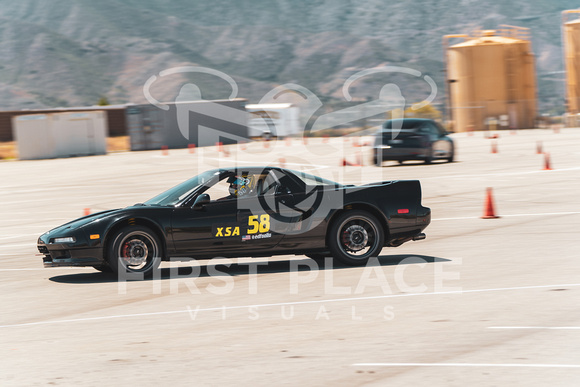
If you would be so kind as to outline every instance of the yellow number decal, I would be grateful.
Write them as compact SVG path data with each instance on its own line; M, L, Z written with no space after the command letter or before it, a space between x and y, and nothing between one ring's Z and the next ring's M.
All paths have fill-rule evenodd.
M262 233L268 232L270 229L270 217L268 214L264 214L260 216L260 218L259 231Z
M258 216L256 215L250 216L248 220L248 225L252 228L248 228L247 234L255 234L259 232L262 233L268 232L270 229L270 217L268 214L264 214L259 217L260 218L258 223Z
M257 214L256 216L250 216L247 224L253 228L249 228L247 231L248 234L255 234L259 231L260 227L260 225L257 220L258 218Z

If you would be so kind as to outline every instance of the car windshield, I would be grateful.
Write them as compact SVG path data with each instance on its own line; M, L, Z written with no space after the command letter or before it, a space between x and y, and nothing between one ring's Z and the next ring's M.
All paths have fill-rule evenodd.
M200 187L206 185L211 181L219 179L219 170L210 170L194 177L150 199L143 204L147 205L170 206L178 204Z
M402 130L400 129L407 130L414 130L424 125L425 123L424 121L397 119L399 120L391 120L386 122L383 126L383 131Z
M314 185L320 185L340 187L342 185L336 182L325 179L320 177L297 171L293 171L291 172L295 175L307 185L311 186Z

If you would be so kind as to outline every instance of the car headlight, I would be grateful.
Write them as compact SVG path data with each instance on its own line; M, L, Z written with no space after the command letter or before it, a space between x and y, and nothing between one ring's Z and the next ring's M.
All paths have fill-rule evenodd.
M54 238L54 242L52 243L73 243L77 240L73 237L61 237L59 238Z

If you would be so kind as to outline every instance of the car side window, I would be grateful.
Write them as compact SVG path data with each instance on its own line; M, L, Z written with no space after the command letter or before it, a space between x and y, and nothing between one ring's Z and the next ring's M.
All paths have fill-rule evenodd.
M295 183L285 174L277 170L271 170L264 180L262 181L261 186L258 190L258 193L262 195L275 194L290 194L294 193L295 188Z
M259 180L257 187L258 195L268 195L275 194L277 190L280 185L279 179L276 175L272 169L265 178Z
M235 196L231 195L229 191L230 184L227 181L227 177L214 184L205 190L204 192L210 196L211 201L223 200L235 198Z
M432 134L433 132L431 126L427 124L426 124L419 128L418 132L422 134Z
M207 193L212 201L220 201L224 200L255 196L257 194L256 179L255 175L247 174L237 175L231 174L223 178L218 182L207 188L203 193Z

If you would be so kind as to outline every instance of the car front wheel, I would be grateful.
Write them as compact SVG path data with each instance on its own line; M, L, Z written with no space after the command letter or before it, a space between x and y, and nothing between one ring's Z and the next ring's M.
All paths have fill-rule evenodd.
M455 154L454 145L453 147L452 145L451 150L449 157L448 156L447 160L449 163L454 162L454 158Z
M117 275L132 277L138 276L146 277L150 276L159 265L161 260L161 243L155 233L149 228L142 226L130 226L119 230L109 246L108 257L109 265Z
M332 224L329 230L328 239L328 246L333 257L344 264L355 266L364 265L372 257L377 257L381 251L384 244L384 231L380 223L376 217L365 211L357 210L353 210L341 214Z

